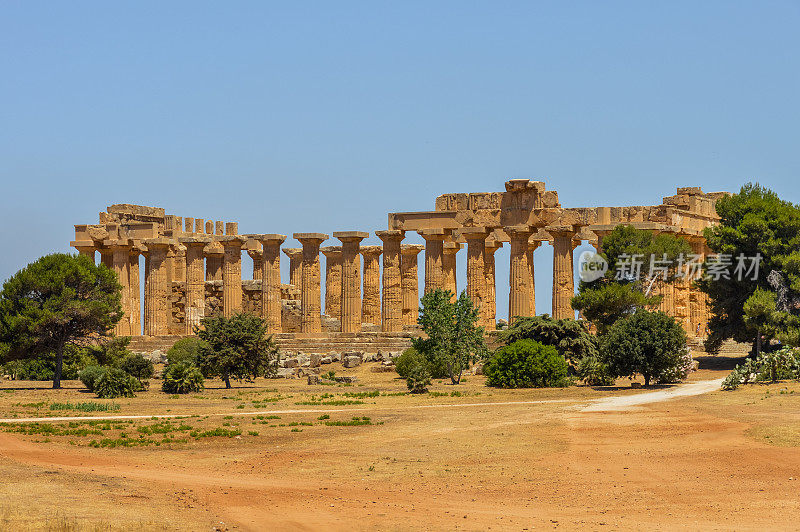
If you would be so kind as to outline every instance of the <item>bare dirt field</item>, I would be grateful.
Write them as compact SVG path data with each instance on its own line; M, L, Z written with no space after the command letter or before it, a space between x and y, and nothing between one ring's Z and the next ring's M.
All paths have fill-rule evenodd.
M357 386L309 386L302 380L260 380L226 390L210 380L202 393L178 397L160 393L156 379L151 390L131 399L99 400L72 381L62 390L47 390L47 383L8 381L0 383L0 449L0 528L7 530L48 529L64 530L153 529L337 530L638 529L796 529L800 520L800 383L784 383L640 401L613 408L586 408L617 398L653 393L649 390L631 389L627 380L618 380L618 387L532 390L498 390L485 387L481 376L470 376L458 387L436 382L428 395L410 396L394 373L373 373L365 365L348 371L335 366L336 373L358 375ZM696 383L722 378L734 360L707 357L690 380ZM74 405L86 402L112 405L108 411L83 412ZM23 421L41 417L80 418L55 421Z

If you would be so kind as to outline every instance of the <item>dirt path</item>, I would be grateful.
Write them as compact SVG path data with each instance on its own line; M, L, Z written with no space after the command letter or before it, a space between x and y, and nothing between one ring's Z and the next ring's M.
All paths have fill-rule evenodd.
M719 389L723 378L682 384L665 390L638 393L634 395L611 397L593 400L589 405L579 408L583 412L592 412L625 410L637 406L708 393ZM479 403L462 403L381 407L363 407L320 409L296 409L220 412L204 414L211 417L268 415L309 414L352 412L372 412L425 409L493 407L579 402L579 400L561 399L552 400L483 402ZM9 418L0 419L0 423L57 422L84 421L88 419L99 420L169 419L183 417L187 414L153 414L146 415L65 416L51 417Z
M643 405L666 401L677 398L695 396L719 390L723 379L714 379L683 384L669 389L643 393L627 396L610 397L596 400L586 407L581 408L581 412L594 412L627 410Z

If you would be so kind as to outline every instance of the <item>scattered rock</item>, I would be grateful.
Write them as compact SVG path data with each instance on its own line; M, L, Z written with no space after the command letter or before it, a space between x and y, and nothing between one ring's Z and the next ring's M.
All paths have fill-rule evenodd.
M312 353L310 356L309 361L310 367L315 368L320 366L321 364L321 360L322 356L321 355L316 353Z
M331 364L333 360L332 359L330 356L322 356L319 360L320 364Z
M357 377L355 376L335 376L334 379L336 382L343 383L347 383L352 384L357 382Z
M345 356L342 362L345 368L352 368L357 366L361 364L361 357L356 355L349 355Z
M318 375L308 375L307 380L307 384L310 385L317 385L320 383L320 379Z
M642 384L637 382L632 382L630 386L633 389L638 389L642 388Z

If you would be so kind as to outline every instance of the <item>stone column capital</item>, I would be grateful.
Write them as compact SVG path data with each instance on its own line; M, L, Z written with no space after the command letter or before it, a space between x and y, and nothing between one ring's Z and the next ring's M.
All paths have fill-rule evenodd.
M390 242L395 240L402 241L405 235L405 230L392 229L394 230L386 230L376 231L375 235L379 238L385 243Z
M196 237L182 237L178 238L178 242L179 242L187 247L201 247L205 248L211 241L211 238L198 236Z
M248 237L262 244L262 248L272 246L279 245L283 243L286 239L286 235L276 234L252 234L247 236Z
M217 237L217 241L226 249L231 248L241 248L245 241L243 237L236 235L226 235Z
M405 244L401 246L401 253L409 257L417 255L425 249L424 245L418 244Z
M528 240L532 234L536 233L536 229L530 226L526 225L514 225L510 226L504 227L504 230L509 236L512 240Z
M383 252L383 247L376 245L372 245L368 246L361 246L359 250L362 255L366 258L376 258L380 256Z
M497 250L503 247L503 242L498 240L488 239L485 243L485 251L490 254L494 254Z
M546 226L544 229L554 238L572 238L579 230L575 226L569 225L554 225L550 226Z
M481 240L481 239L485 241L489 234L489 232L486 228L480 227L464 227L460 231L463 237L467 240Z
M448 255L455 254L462 249L462 245L456 242L445 242L443 245L443 253Z
M301 257L302 255L302 249L300 248L282 248L283 253L287 255L290 259L294 257Z
M342 250L342 246L327 246L320 248L320 252L328 259L333 260L341 259Z
M417 231L420 236L427 241L443 241L447 238L449 231L442 229L424 229Z
M360 231L344 231L342 232L334 232L333 236L338 239L344 243L354 243L358 244L364 239L369 237L369 233Z
M304 247L308 244L315 245L313 244L319 245L330 237L328 234L320 233L294 233L293 236L294 239L299 241Z

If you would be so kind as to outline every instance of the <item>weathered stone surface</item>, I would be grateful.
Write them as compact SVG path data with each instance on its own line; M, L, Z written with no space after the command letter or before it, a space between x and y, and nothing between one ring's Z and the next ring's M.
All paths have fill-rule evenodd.
M342 363L345 368L350 368L358 366L362 363L362 357L358 355L345 355L343 358Z

